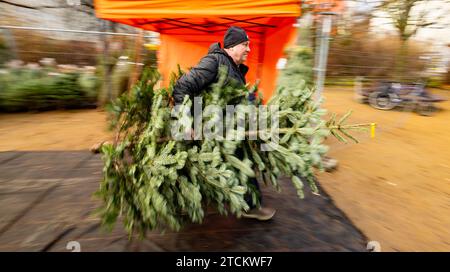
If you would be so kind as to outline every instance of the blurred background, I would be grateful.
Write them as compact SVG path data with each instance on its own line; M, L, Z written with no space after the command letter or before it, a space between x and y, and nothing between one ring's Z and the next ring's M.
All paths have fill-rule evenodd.
M326 141L331 147L329 156L338 163L334 170L317 174L321 184L338 206L368 238L379 242L385 251L450 251L450 149L447 143L450 138L450 1L442 0L350 0L346 1L302 1L304 11L297 25L300 35L297 43L304 49L297 52L303 61L298 65L308 73L325 99L324 108L339 115L353 109L352 123L377 123L374 139L368 133L356 135L360 144L340 144L331 138ZM0 2L0 152L87 150L97 143L112 139L113 133L107 130L107 115L104 108L109 102L128 90L136 80L144 67L157 67L159 36L156 32L145 31L128 26L99 19L95 16L94 1L76 0L48 0L42 1L6 0ZM336 13L320 13L337 2L344 5ZM12 196L6 197L9 187L3 182L1 201L9 204ZM17 216L1 209L2 223ZM14 179L4 171L0 176L1 181ZM18 246L11 242L2 250L15 250ZM7 233L9 223L5 223L0 234ZM1 160L0 166L8 167L9 160ZM25 185L16 190L27 190Z

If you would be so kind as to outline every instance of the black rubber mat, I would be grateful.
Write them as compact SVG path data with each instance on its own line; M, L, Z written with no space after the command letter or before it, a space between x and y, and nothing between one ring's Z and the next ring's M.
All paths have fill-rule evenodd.
M101 178L102 164L100 155L94 155L86 151L64 151L46 152L0 152L0 251L71 251L67 248L70 241L78 242L82 251L243 251L365 251L366 238L333 203L330 197L322 190L320 196L313 195L306 189L304 200L298 199L294 188L288 179L282 179L282 192L278 193L273 188L263 186L264 204L277 209L277 213L271 221L261 222L250 219L239 219L232 216L225 217L215 213L209 213L202 224L189 225L180 232L152 232L143 240L129 240L119 221L113 232L105 232L100 226L99 219L92 213L99 203L92 195L97 189Z

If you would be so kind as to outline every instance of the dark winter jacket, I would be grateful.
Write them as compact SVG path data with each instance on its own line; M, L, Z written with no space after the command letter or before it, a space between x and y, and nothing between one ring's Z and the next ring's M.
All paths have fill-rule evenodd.
M211 84L218 82L218 73L219 67L223 66L227 67L228 73L228 78L225 84L230 83L234 80L239 84L245 85L246 81L245 76L248 70L248 67L242 64L236 65L232 58L220 47L220 43L213 43L210 47L207 55L201 59L198 65L194 67L187 73L182 76L175 84L173 92L173 96L175 104L181 104L183 101L185 96L189 95L192 100L196 96L201 96L201 92L207 90Z

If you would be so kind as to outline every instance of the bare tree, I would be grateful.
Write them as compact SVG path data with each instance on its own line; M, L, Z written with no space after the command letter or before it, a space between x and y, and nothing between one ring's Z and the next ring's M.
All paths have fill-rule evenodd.
M392 21L393 25L397 31L401 42L398 61L396 65L397 76L402 76L405 72L405 68L408 65L406 56L408 55L408 40L412 37L417 34L418 30L429 27L446 27L441 25L442 19L448 14L450 1L446 0L437 1L435 0L385 0L380 2L376 9L385 13ZM441 5L440 9L430 8L429 3L440 3Z

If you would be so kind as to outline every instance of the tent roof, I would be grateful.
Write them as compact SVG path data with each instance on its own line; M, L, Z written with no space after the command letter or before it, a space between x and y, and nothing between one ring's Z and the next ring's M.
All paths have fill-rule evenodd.
M238 25L244 28L249 33L260 34L277 28L277 22L276 18L282 19L288 17L294 18L300 16L300 1L272 0L240 1L242 0L191 1L149 0L142 1L100 0L95 0L95 4L97 17L125 24L144 29L158 32L163 34L178 35L201 35L225 32L228 27L232 25Z
M341 11L344 5L342 0L299 0L295 1L283 0L255 0L251 1L237 0L214 0L210 1L188 0L94 0L96 16L100 18L137 27L143 29L171 35L207 35L215 33L224 33L229 26L234 25L241 26L250 34L264 34L277 28L282 18L296 18L300 16L302 3L311 5L315 12L326 11Z
M180 0L95 0L96 13L98 17L110 19L124 19L135 18L143 19L176 18L210 18L233 17L232 18L253 16L258 17L295 17L300 15L300 1L274 0L257 0L253 1L231 0L224 0L204 1L194 0L192 1Z

